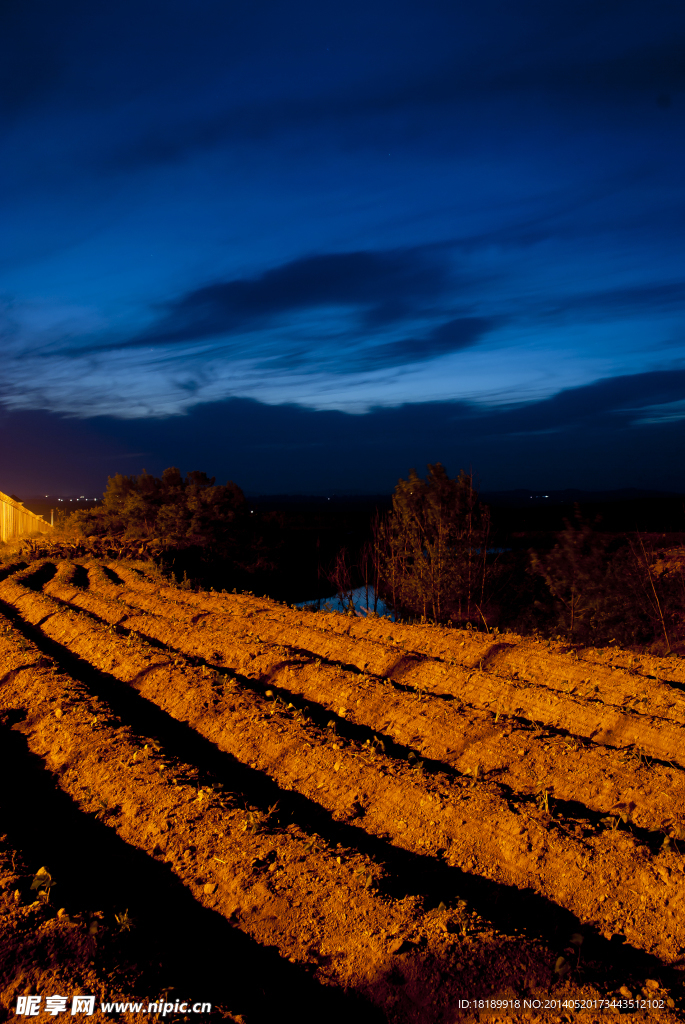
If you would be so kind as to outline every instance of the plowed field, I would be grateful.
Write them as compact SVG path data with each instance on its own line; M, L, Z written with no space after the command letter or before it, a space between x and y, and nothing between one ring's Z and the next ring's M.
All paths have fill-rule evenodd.
M0 573L0 902L2 926L0 1015L13 1016L18 994L91 994L101 1001L142 999L212 1003L212 1017L246 1021L386 1021L422 1024L480 1020L490 1000L491 1020L528 1020L526 1000L541 1020L604 1020L618 1001L663 1022L684 1021L682 985L685 951L685 662L497 635L304 612L247 595L194 593L171 586L145 564L44 561ZM53 883L31 888L40 867Z

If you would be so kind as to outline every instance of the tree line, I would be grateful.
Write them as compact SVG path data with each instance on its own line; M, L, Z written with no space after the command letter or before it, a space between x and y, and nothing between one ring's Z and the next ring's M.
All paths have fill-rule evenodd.
M376 518L370 543L362 551L357 569L347 564L343 551L329 576L341 594L349 595L354 582L372 582L373 591L401 618L479 628L562 635L572 641L595 644L654 645L661 653L685 645L685 558L667 563L640 533L616 535L602 533L598 523L585 522L579 510L557 535L551 551L502 551L490 547L491 515L476 491L472 475L462 471L456 479L450 479L443 465L429 465L425 480L413 471L396 485L390 513Z
M246 586L255 575L274 569L269 545L251 514L244 493L232 480L221 486L204 472L192 471L183 476L177 467L169 467L157 478L143 470L142 474L129 476L120 474L110 477L100 507L72 513L69 523L97 552L153 559L173 571L178 579L213 585L230 580L233 585Z
M413 470L395 486L390 511L375 514L367 542L353 553L342 547L326 570L327 579L350 607L353 587L361 585L392 609L397 618L480 628L558 634L583 643L657 644L668 651L685 640L685 578L679 564L667 565L640 534L606 534L577 514L557 535L551 550L504 551L491 545L492 516L477 492L472 475L463 471L453 480L439 462L422 478ZM241 489L232 480L220 486L203 472L193 471L184 476L173 466L157 478L145 472L137 476L111 476L100 507L76 512L70 520L82 536L99 549L152 558L168 566L178 577L205 585L269 592L286 543L297 546L301 533L287 534L278 516L253 514Z

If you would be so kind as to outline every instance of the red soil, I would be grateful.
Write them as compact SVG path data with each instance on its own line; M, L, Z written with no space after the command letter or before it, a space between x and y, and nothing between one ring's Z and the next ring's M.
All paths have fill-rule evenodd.
M19 994L69 983L114 999L170 988L213 1003L224 1019L273 1020L285 1002L295 1003L304 1022L318 1018L434 1022L479 1019L459 999L616 999L663 1000L659 1021L681 1020L681 961L685 948L682 810L685 791L685 672L681 659L635 658L623 652L575 651L537 641L296 611L246 595L194 594L171 586L132 564L45 562L8 575L0 585L0 715L22 796L0 797L0 832L7 832L4 868L7 947L0 1004L10 1014ZM77 871L64 851L65 838L27 824L31 804L57 821L63 812L74 823ZM15 860L45 863L61 884L36 906ZM238 969L226 974L216 950L226 947ZM126 908L137 921L134 930L119 922ZM583 1013L582 1020L606 1019L600 1010ZM95 949L89 926L99 912ZM515 1006L498 1019L519 1020Z

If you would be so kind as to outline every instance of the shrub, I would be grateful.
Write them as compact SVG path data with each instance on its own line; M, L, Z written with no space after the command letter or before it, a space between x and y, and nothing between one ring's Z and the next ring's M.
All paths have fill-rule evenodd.
M480 502L471 476L462 471L457 479L450 479L442 464L428 465L429 474L424 481L411 469L408 480L399 480L393 496L391 514L376 526L375 546L379 579L383 594L395 610L405 610L438 621L462 621L483 618L483 599L487 560L487 541L489 529L489 511Z

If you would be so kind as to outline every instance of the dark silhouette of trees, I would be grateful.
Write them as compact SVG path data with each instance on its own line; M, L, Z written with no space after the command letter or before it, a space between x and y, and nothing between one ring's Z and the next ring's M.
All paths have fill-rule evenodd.
M249 514L243 492L232 480L225 485L215 485L215 478L209 478L204 472L192 471L183 478L176 467L165 469L160 480L145 471L138 476L115 475L109 478L100 508L76 514L75 518L86 535L107 536L123 540L145 539L149 545L161 550L193 548L211 549L216 553L227 551L239 541Z
M548 600L536 602L540 624L562 631L569 639L602 644L614 640L623 644L654 642L662 635L665 652L671 649L672 633L682 632L683 596L680 576L659 575L655 568L658 559L654 551L648 551L640 534L617 536L600 532L594 525L585 521L577 508L574 524L567 520L552 550L544 554L530 552L531 570L543 578L548 592Z
M610 586L611 564L608 549L611 538L596 531L591 524L583 522L578 512L575 526L566 520L565 528L557 537L557 542L551 551L543 555L531 551L531 569L542 576L552 599L556 627L561 629L571 637L587 635L599 619L606 616L607 590Z
M440 621L464 622L484 619L483 605L487 563L487 542L489 530L489 511L480 503L471 475L462 471L456 479L450 479L442 464L428 465L428 477L423 481L412 468L407 480L400 479L393 495L391 513L377 524L375 532L375 550L381 593L397 612L403 611Z

